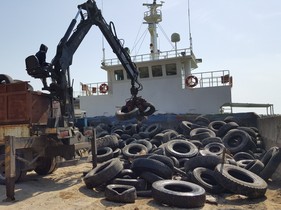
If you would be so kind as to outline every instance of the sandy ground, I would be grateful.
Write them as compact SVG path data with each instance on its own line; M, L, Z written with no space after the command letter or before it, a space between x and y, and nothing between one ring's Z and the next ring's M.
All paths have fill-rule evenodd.
M32 172L29 173L24 181L16 184L16 190L15 194L16 200L15 202L2 202L6 197L6 189L4 185L0 185L0 209L11 210L31 210L36 209L45 210L64 210L117 209L147 210L150 209L178 209L176 208L167 207L155 202L152 198L137 198L136 202L132 204L126 204L110 202L105 200L103 192L97 192L86 188L83 181L82 176L83 171L91 170L91 163L83 163L81 164L57 169L54 173L44 177L39 176ZM243 196L239 195L232 195L226 194L214 197L209 195L208 194L206 203L204 207L199 209L207 210L216 209L249 209L262 210L264 209L281 210L281 182L270 182L265 198L250 200Z

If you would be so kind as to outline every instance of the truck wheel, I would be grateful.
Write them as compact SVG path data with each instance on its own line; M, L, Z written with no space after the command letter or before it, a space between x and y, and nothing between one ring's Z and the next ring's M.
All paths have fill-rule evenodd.
M5 184L6 177L5 174L5 154L1 154L3 155L0 155L0 184ZM27 172L25 171L21 171L20 166L20 162L16 160L16 171L15 182L21 181L25 176Z
M55 157L39 157L37 161L37 165L35 169L33 170L39 175L45 175L49 174L53 172L57 169L57 162Z

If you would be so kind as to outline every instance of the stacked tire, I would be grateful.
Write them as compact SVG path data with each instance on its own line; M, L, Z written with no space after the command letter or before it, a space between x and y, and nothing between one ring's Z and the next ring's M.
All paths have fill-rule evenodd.
M206 193L215 194L220 194L225 192L244 195L250 198L259 198L265 195L267 187L266 181L269 180L281 161L281 155L280 148L274 147L266 152L263 146L262 139L256 128L240 126L235 119L228 117L223 120L211 121L205 117L201 116L189 121L181 121L175 128L168 128L156 123L148 125L131 124L121 125L99 126L99 128L106 128L106 132L99 130L100 133L108 133L97 139L99 165L85 175L84 180L87 189L102 188L105 192L105 199L116 202L131 203L138 197L152 197L156 202L170 206L186 208L195 208L204 206L206 198ZM130 198L126 200L126 196Z

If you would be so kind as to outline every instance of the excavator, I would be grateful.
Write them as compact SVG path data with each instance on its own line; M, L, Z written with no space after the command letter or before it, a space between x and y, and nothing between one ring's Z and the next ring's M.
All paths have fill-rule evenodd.
M126 49L122 45L116 34L114 24L111 22L108 24L103 17L101 11L97 6L95 0L88 0L88 1L78 6L78 11L75 17L71 22L67 30L57 46L56 54L49 65L45 66L40 65L38 58L34 55L28 56L25 60L27 73L31 76L42 80L43 84L42 90L49 91L52 100L60 102L61 116L58 126L65 125L72 125L74 121L73 91L69 68L72 63L72 59L75 52L93 25L95 25L99 28L126 71L131 81L131 89L130 87L131 98L125 102L127 103L115 112L116 116L118 120L125 120L135 118L140 121L155 113L155 107L140 96L138 96L138 92L142 90L142 86L138 79L139 72L134 62L132 62L131 58ZM48 85L46 82L46 78L50 78L52 82ZM80 15L80 21L77 25L77 20Z

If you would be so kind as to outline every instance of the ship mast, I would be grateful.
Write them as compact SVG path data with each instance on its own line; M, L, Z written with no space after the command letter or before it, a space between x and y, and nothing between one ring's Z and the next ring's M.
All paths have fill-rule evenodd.
M157 0L154 0L152 4L148 4L144 3L143 6L147 6L149 9L149 11L146 11L144 14L144 19L146 22L144 23L148 24L148 30L150 33L150 41L151 39L150 47L150 51L152 59L155 59L159 57L159 51L157 45L157 39L158 35L157 33L157 29L156 25L160 22L162 21L162 14L161 10L158 10L157 8L162 6L163 1L161 4L157 4L156 1Z

